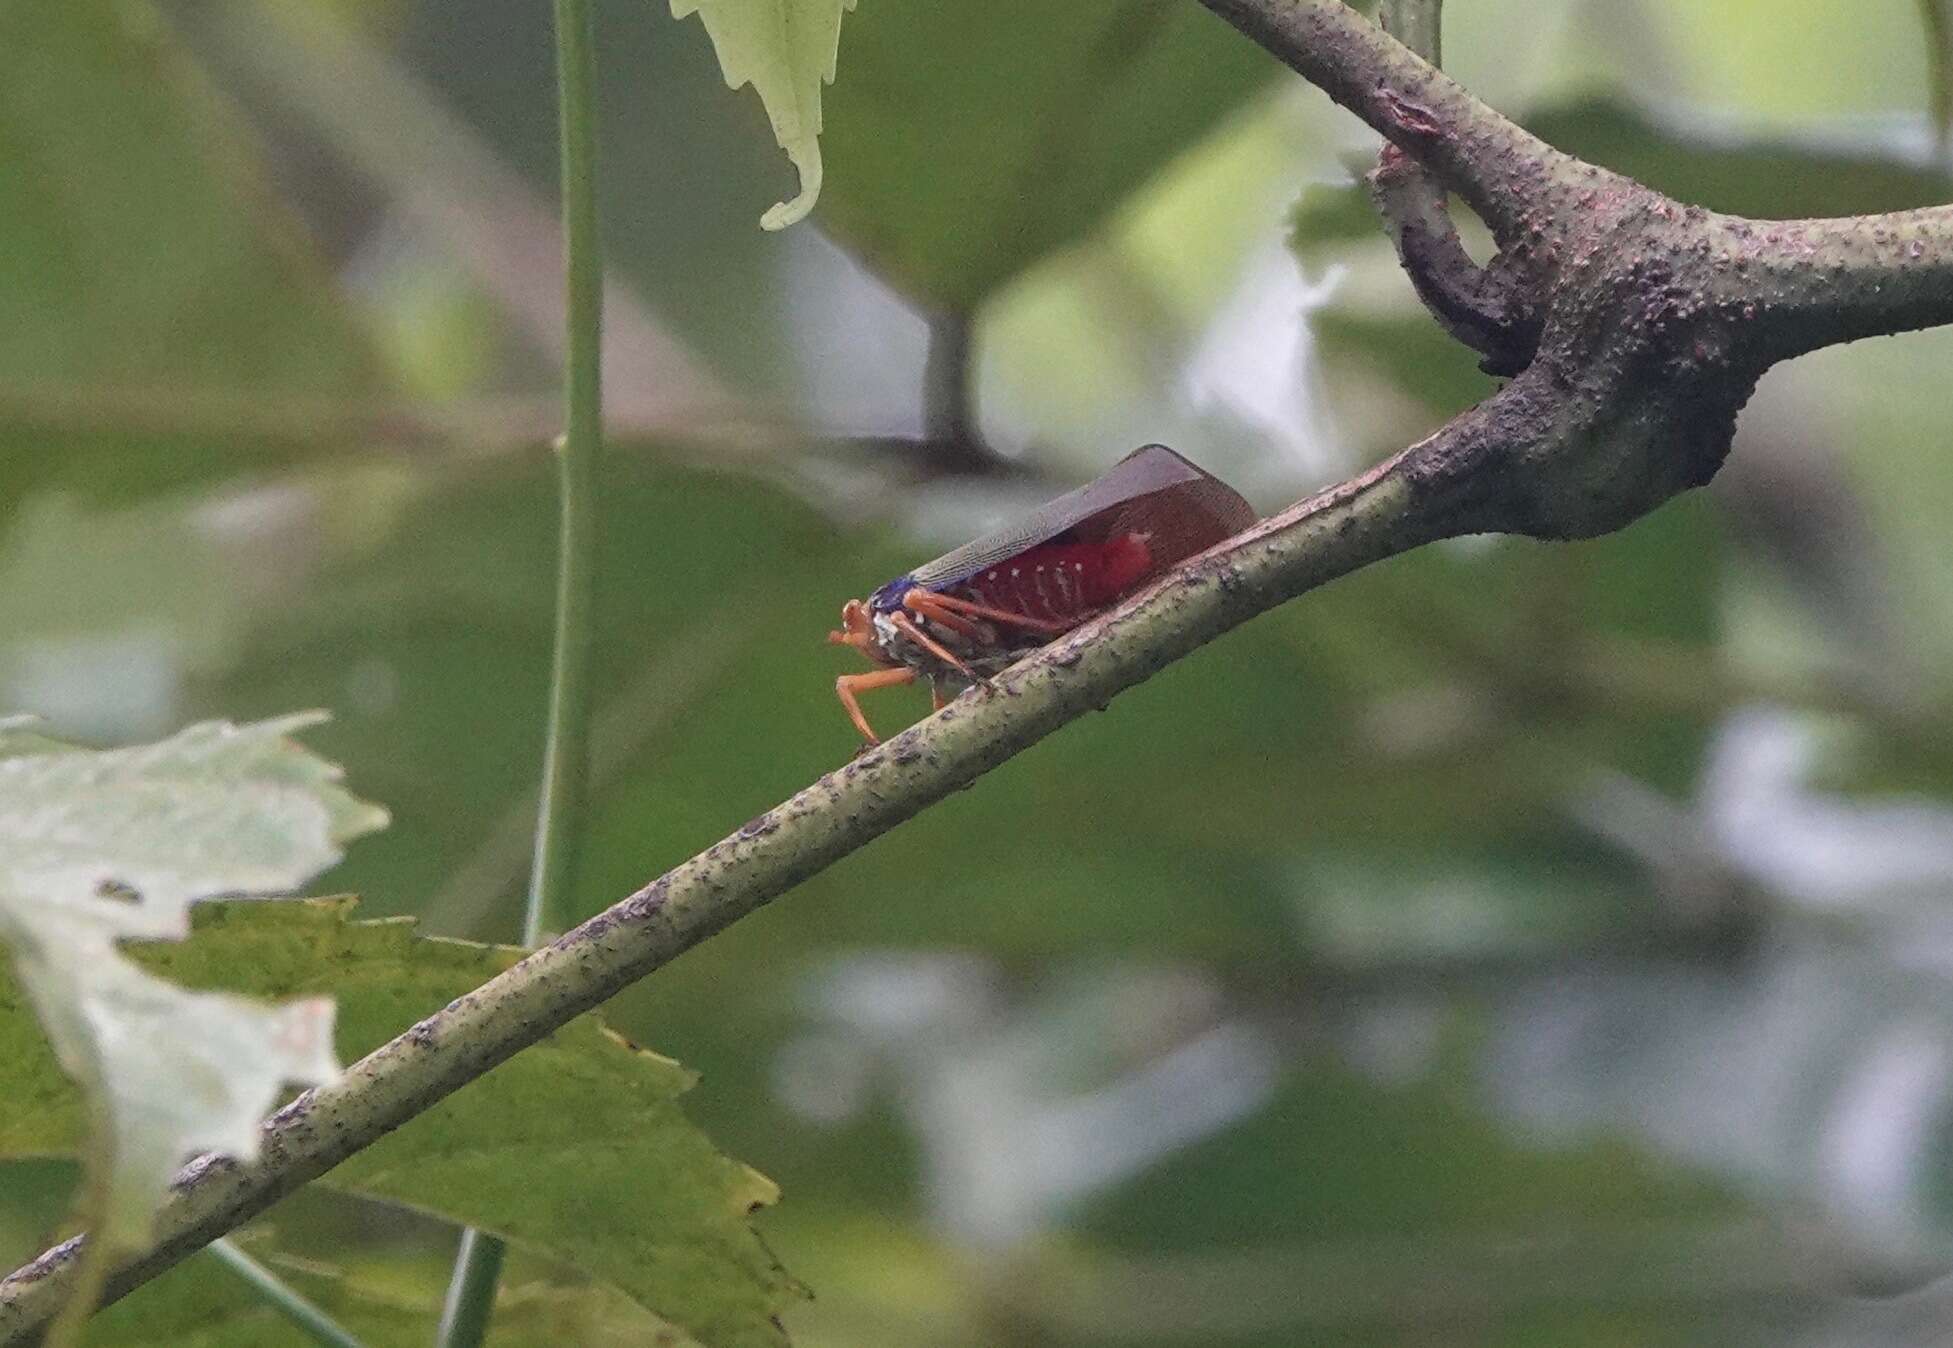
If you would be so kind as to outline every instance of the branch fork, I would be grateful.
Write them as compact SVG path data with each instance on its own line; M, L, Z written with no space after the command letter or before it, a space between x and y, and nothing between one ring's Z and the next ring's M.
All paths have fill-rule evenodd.
M1400 470L1415 488L1437 500L1454 528L1556 539L1585 537L1617 529L1713 476L1728 453L1737 414L1770 364L1834 342L1953 321L1953 207L1836 220L1754 221L1681 204L1639 183L1556 151L1472 97L1408 47L1336 0L1201 0L1387 138L1370 186L1414 288L1445 329L1482 355L1484 368L1514 381L1407 454ZM1467 256L1444 206L1445 191L1454 192L1488 224L1500 251L1484 268ZM1438 5L1430 0L1397 0L1384 6L1385 18L1436 55Z

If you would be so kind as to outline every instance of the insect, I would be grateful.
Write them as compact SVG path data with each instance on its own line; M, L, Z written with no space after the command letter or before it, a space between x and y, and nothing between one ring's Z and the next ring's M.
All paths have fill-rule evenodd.
M829 642L855 647L878 667L874 672L839 676L836 693L853 723L870 745L879 741L857 702L863 692L927 679L938 710L947 700L944 692L983 683L1021 656L1079 625L1171 567L1245 529L1257 516L1236 491L1162 444L1138 448L1095 480L1046 504L1025 520L955 550L843 606L840 630L828 633Z

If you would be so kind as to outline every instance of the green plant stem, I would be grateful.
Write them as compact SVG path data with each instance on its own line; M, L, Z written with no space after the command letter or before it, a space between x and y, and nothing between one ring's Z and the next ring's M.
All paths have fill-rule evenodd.
M1442 0L1380 0L1377 15L1380 27L1434 67L1442 67L1441 44Z
M556 612L547 736L533 856L520 933L521 945L535 946L548 920L567 912L583 828L590 727L589 665L593 638L598 527L597 476L601 452L602 263L596 200L596 104L594 35L590 0L555 0L561 183L567 301L565 433L558 445L560 514ZM478 1348L490 1321L505 1248L500 1238L471 1228L463 1231L437 1337L437 1348Z
M1942 162L1953 160L1953 0L1919 0L1922 23L1926 31L1929 95L1929 112L1935 149Z
M534 945L547 921L566 912L582 827L590 718L588 673L593 636L597 533L597 474L601 452L602 269L596 203L595 75L590 0L556 0L563 207L568 310L566 432L559 444L560 524L557 604L547 746L532 874L523 917L521 944Z
M219 1238L207 1247L208 1251L247 1283L264 1300L317 1342L332 1348L364 1348L362 1341L337 1324L320 1308L297 1292L263 1265L243 1252L231 1240Z
M474 1345L483 1342L490 1319L506 1252L505 1242L473 1227L462 1232L452 1276L444 1302L437 1338L439 1345Z

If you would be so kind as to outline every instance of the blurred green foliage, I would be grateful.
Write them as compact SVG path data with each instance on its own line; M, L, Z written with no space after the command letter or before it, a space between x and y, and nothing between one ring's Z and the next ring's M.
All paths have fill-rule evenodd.
M720 1147L782 1183L761 1230L817 1300L786 1315L805 1345L1789 1344L1845 1293L1932 1273L1946 1253L1942 1098L1865 1066L1953 1042L1936 956L1953 875L1931 849L1953 793L1953 457L1945 453L1947 335L1922 334L1809 357L1764 381L1723 481L1615 537L1566 547L1471 539L1343 580L1200 652L618 998L612 1023L703 1074L684 1107ZM1307 417L1333 459L1299 466L1231 412L1185 411L1202 455L1269 505L1415 437L1494 386L1422 313L1348 184L1372 144L1196 5L1155 0L977 7L866 0L844 27L817 224L848 259L802 232L761 240L751 221L783 184L755 102L720 88L703 37L640 1L606 7L608 210L618 325L648 324L748 396L756 430L650 418L618 425L605 475L596 804L572 923L846 760L855 739L828 688L848 658L820 641L840 605L980 527L1007 487L1024 501L1186 401L1183 374L1283 231L1277 212L1214 185L1276 176L1311 280L1341 279L1228 350L1235 365L1304 322ZM4 24L0 297L0 666L9 705L106 737L321 704L336 715L311 741L396 819L330 878L375 912L486 940L513 932L541 742L555 515L548 458L520 396L549 387L553 359L522 306L555 285L549 250L460 259L409 192L364 179L359 153L208 51L185 8L12 7ZM1487 3L1453 7L1452 71L1564 147L1713 207L1775 215L1864 211L1947 199L1948 177L1923 152L1924 69L1907 5ZM512 220L550 207L548 38L531 6L400 0L360 11L375 60L436 97L534 198L489 194ZM315 1196L248 1231L253 1248L380 1344L424 1337L444 1274L443 1234L418 1216ZM984 482L949 481L927 444L849 438L865 371L920 340L882 330L892 302L976 313L983 426L1007 449ZM124 1335L220 1312L278 1343L219 1268L191 1263L110 1322ZM505 1291L505 1342L524 1317L626 1315L562 1269L527 1263ZM1831 1160L1902 1104L1921 1119L1918 1148L1874 1152L1899 1197L1870 1201ZM382 276L449 317L471 360L368 336L399 317ZM47 1233L57 1179L9 1170L0 1227L16 1254ZM1807 772L1742 737L1757 709L1834 732ZM392 401L482 367L457 406ZM658 384L659 364L626 351L619 403ZM928 705L892 692L870 712L890 729Z
M824 215L839 238L914 301L932 308L968 312L996 287L1055 248L1082 238L1170 156L1194 143L1273 80L1280 66L1191 6L1167 0L1083 0L1055 7L1037 0L985 5L869 5L852 20L845 41L847 75L830 95L826 131L833 173Z

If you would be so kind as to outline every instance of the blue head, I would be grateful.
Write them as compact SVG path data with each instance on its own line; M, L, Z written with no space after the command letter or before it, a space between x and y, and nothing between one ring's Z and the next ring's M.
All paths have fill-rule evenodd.
M917 584L910 576L903 576L887 583L876 590L869 597L868 604L871 610L878 614L892 613L902 608L905 595Z

